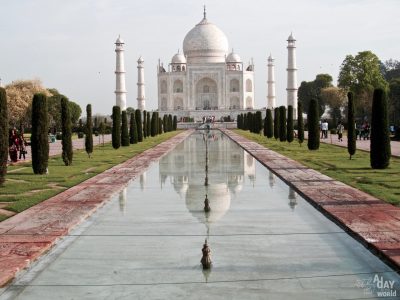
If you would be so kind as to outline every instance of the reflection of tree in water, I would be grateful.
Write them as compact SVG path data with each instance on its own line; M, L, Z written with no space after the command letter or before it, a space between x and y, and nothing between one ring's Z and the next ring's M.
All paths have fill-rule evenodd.
M126 187L120 192L119 197L119 203L120 211L124 214L126 210L126 205L127 193L127 189Z
M296 205L297 205L297 194L293 188L289 187L289 193L288 197L289 201L289 205L292 210L294 210Z
M275 184L275 176L272 171L269 171L269 185L272 189Z

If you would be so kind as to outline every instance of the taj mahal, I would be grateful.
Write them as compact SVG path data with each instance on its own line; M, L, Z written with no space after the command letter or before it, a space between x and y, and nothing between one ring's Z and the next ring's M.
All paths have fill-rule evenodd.
M235 120L238 114L256 110L255 106L254 73L254 64L252 60L246 65L239 55L229 48L228 38L221 29L207 19L205 7L202 20L189 31L183 39L182 52L178 50L167 65L159 61L157 66L158 110L161 116L165 114L173 114L179 117L189 117L200 121L204 116L211 115L218 119L228 116ZM287 82L287 105L292 105L296 117L297 105L297 73L295 48L295 38L290 34L287 47L288 51ZM126 109L125 73L124 64L124 42L119 36L116 43L116 105L120 106L122 110ZM274 59L271 54L267 60L267 96L265 108L276 108ZM138 60L137 108L145 110L145 103L144 61L141 56Z

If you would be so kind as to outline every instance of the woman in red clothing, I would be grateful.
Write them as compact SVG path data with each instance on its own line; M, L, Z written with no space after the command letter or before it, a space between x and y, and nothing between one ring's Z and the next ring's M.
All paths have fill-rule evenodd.
M9 152L10 158L12 162L16 162L18 161L18 157L19 143L17 133L15 128L10 131L9 140Z

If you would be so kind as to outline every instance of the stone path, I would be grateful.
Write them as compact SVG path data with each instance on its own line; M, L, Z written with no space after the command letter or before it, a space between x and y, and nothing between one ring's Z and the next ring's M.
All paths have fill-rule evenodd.
M53 156L62 154L62 149L61 140L57 140L53 143L49 143L49 156ZM72 141L74 150L83 149L85 148L85 139L83 138L81 139L73 139ZM14 163L13 164L13 165L29 161L31 160L31 147L27 145L27 150L26 159L24 160L19 160L18 162ZM102 143L103 141L101 137L99 140L99 137L93 136L93 145L95 146ZM104 135L104 143L110 142L111 140L111 135Z
M193 131L187 130L168 140L94 177L55 196L0 223L0 287L5 285L13 279L17 272L25 268L54 245L57 241L94 212L101 206L110 199L112 195L120 191L132 180L148 168L151 163L159 159L184 140Z
M338 141L338 138L336 134L332 135L329 133L327 139L320 139L321 142L329 144L333 144L339 146L348 148L347 147L347 136L343 136L343 140L342 142ZM370 140L357 140L356 144L357 148L357 149L365 151L370 151ZM398 141L391 141L391 150L392 156L400 157L400 142ZM305 138L309 137L308 136L308 132L305 132Z
M276 153L229 130L221 129L227 135L293 188L319 210L369 249L380 257L397 271L400 271L400 208L386 203L372 196L322 174L280 154Z

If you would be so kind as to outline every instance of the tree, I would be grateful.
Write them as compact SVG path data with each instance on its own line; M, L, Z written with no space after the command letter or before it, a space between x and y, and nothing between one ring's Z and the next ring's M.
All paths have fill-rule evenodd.
M168 116L168 123L169 131L172 131L172 122L173 124L172 120L172 116L170 113Z
M45 94L38 93L33 96L32 107L32 115L31 122L32 126L31 143L32 165L33 170L34 174L44 174L47 172L49 155L48 128L47 98Z
M262 129L263 125L262 120L262 115L261 111L257 111L255 114L255 133L259 134Z
M391 154L390 139L388 119L387 112L387 101L385 91L382 89L375 89L373 97L372 111L371 126L371 133L370 156L370 161L372 169L384 169L389 166Z
M164 132L168 132L168 123L167 125L168 121L168 118L166 114L163 116L163 122Z
M128 116L131 116L132 113L135 113L135 109L131 107L127 107L126 110Z
M130 142L131 144L135 144L138 143L138 135L136 126L135 113L133 112L131 112L130 117L130 130L129 134L130 138Z
M279 109L278 107L274 109L274 138L277 139L279 138L280 134L280 116Z
M86 126L85 145L85 149L89 157L90 158L93 151L93 132L92 113L91 104L88 104L86 108L87 116L86 122Z
M162 134L163 131L163 127L162 120L159 116L158 121L158 134Z
M287 136L286 117L286 110L285 106L280 106L279 109L279 121L280 119L279 126L279 137L281 142L285 141L287 140Z
M242 130L248 130L249 126L248 123L247 114L243 114L243 126Z
M329 105L329 113L335 124L342 119L342 110L343 112L347 103L346 91L344 89L336 87L326 87L328 88L323 88L321 91L321 98L328 107Z
M389 86L389 103L390 119L390 123L395 125L400 126L400 76L399 78L395 78L390 81Z
M156 116L156 112L154 112L152 113L151 122L151 136L153 137L157 135L158 131L158 127L157 123L158 117Z
M150 132L148 130L147 123L150 122L150 118L148 121L147 115L147 111L145 110L143 110L143 138L148 138L146 137L150 136Z
M298 117L297 115L298 129L298 139L300 146L301 146L304 140L304 128L303 111L303 104L300 102L298 102L298 107L297 111Z
M264 119L263 134L266 138L267 135L268 127L268 124L267 115Z
M104 136L106 129L105 123L104 122L100 122L99 129L99 133L102 137L102 145L104 148Z
M173 130L176 131L177 129L177 117L178 116L174 115L173 120Z
M385 78L389 83L392 79L399 78L400 78L400 61L390 59L386 61L385 62L382 67L383 67L383 73Z
M124 111L122 111L122 117L121 134L121 146L129 146L130 144L129 138L128 123L127 117L127 113L124 109Z
M320 141L319 120L318 103L316 98L312 98L310 101L308 113L307 117L308 123L308 149L311 150L318 150L319 148Z
M32 99L35 94L41 93L47 96L51 96L47 89L43 87L41 81L36 79L37 80L17 80L5 86L7 100L8 114L8 118L10 126L16 126L20 123L26 126L30 123L31 119L32 111Z
M147 130L146 128L147 132L147 135L150 136L151 134L151 117L150 112L147 112ZM157 118L155 122L157 123L158 117Z
M294 131L293 114L293 106L289 105L288 107L288 111L287 128L287 140L290 144L293 141L294 137Z
M113 106L112 121L113 119L112 126L112 145L114 149L116 149L120 148L121 144L121 111L119 106Z
M361 118L369 118L371 114L372 95L375 88L383 88L386 92L388 85L383 76L381 68L381 63L376 55L370 51L358 52L357 56L347 55L340 68L340 71L338 79L338 86L354 93L355 115Z
M237 127L238 129L242 129L242 114L239 114L237 117Z
M48 89L49 94L52 95L48 99L48 107L49 121L49 125L53 132L60 131L62 127L61 112L61 100L63 97L68 99L66 96L58 92L58 90L53 88L54 89ZM68 100L69 111L72 124L76 124L77 120L80 118L82 111L79 105L73 102Z
M8 140L9 136L8 135L8 118L7 101L6 90L0 86L0 186L2 186L4 182L7 171L8 147L9 147Z
M356 145L355 116L355 112L354 97L352 92L348 92L348 110L347 114L348 114L347 120L348 124L347 145L349 155L351 160L352 156L356 153Z
M138 140L138 142L142 142L143 140L143 128L142 123L141 112L138 108L135 112L135 118L137 126Z
M307 82L303 81L300 86L298 92L298 102L302 103L304 108L308 111L310 99L314 97L316 98L319 105L319 114L320 112L319 118L325 112L326 108L326 104L324 100L321 96L321 91L325 88L332 86L332 77L328 74L318 74L314 80L315 81Z
M249 112L247 114L248 129L250 132L254 132L254 126L253 113Z
M267 128L266 135L268 138L272 138L274 135L274 127L273 122L272 113L271 109L267 109L266 116L267 124Z
M61 101L61 109L62 131L62 158L65 165L68 166L72 164L73 157L72 136L71 120L69 108L69 102L67 98L62 96Z

